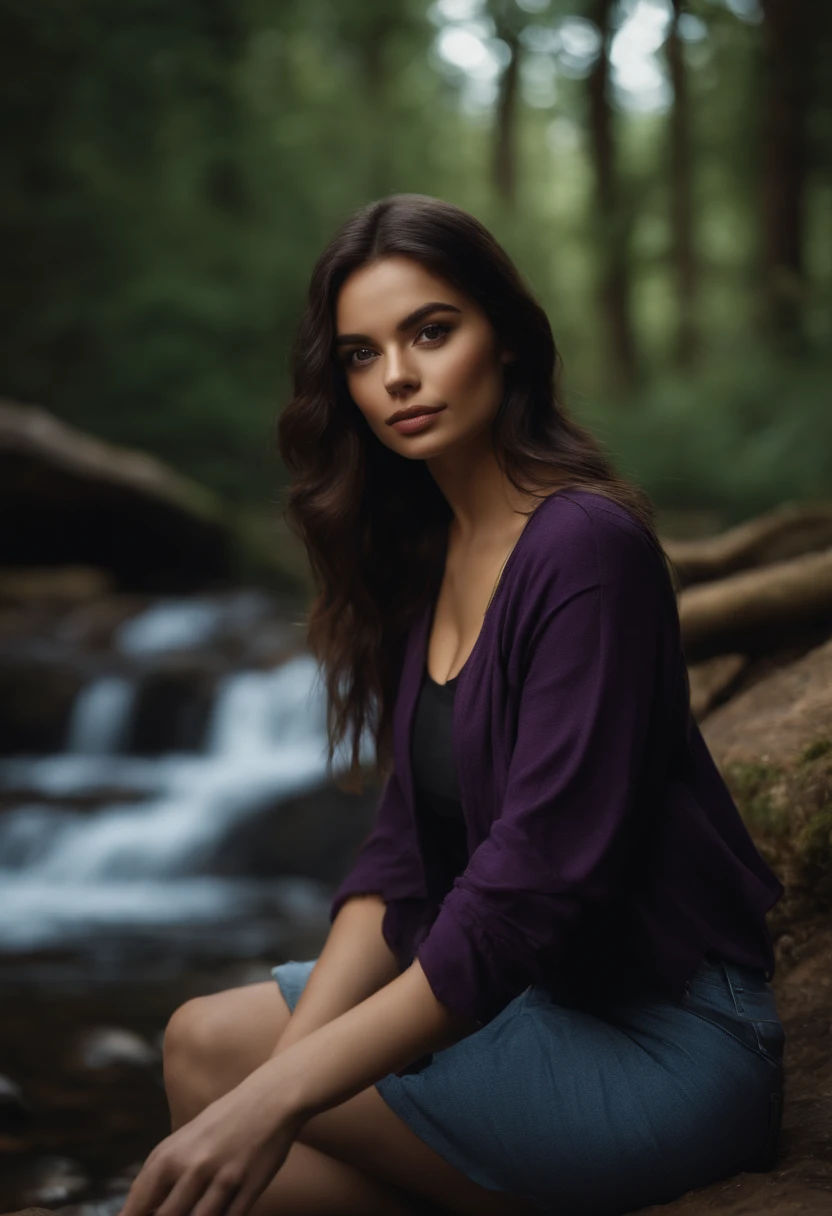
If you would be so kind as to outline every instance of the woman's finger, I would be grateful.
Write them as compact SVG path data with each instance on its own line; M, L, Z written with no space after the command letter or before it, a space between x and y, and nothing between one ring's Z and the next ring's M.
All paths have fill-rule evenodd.
M151 1164L148 1159L132 1183L125 1202L119 1216L148 1216L164 1202L174 1183L174 1178L169 1175L160 1162L155 1161Z
M190 1168L180 1170L178 1179L161 1205L156 1208L155 1216L188 1216L199 1203L213 1181L213 1174L205 1168Z
M256 1184L249 1179L233 1196L224 1216L246 1216L265 1190L272 1178L269 1177Z
M243 1182L220 1171L212 1181L199 1200L190 1210L186 1210L185 1216L227 1216L228 1210L242 1190Z

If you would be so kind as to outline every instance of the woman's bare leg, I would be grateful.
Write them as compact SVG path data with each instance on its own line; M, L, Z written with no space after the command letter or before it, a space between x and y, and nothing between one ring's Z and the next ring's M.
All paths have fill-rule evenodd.
M391 1216L444 1212L475 1216L521 1216L531 1210L524 1197L482 1188L454 1168L415 1135L371 1086L343 1103L307 1120L279 1173L252 1210L255 1216L311 1216L315 1213L387 1212ZM165 1082L174 1130L235 1086L269 1058L290 1014L277 984L264 983L229 990L187 1002L171 1017L165 1036ZM329 1207L295 1207L296 1202L318 1203L319 1196ZM360 1196L365 1208L354 1207ZM364 1195L374 1196L372 1208Z
M320 1150L296 1141L291 1147L282 1168L251 1209L251 1216L364 1216L425 1216L441 1210L370 1176L346 1162L336 1160ZM219 1096L229 1091L268 1057L291 1014L275 983L248 986L250 1016L243 1035L235 1035L234 1067L218 1053L209 1074L204 1075L203 1083L189 1088L177 1084L175 1043L183 1022L190 1022L193 1030L200 1020L204 1031L210 1029L208 1018L237 1013L237 1000L218 1002L201 997L181 1007L165 1034L165 1082L171 1116L172 1132L181 1127ZM209 1016L204 1020L199 1017L201 1011ZM238 993L243 989L234 989L227 992Z

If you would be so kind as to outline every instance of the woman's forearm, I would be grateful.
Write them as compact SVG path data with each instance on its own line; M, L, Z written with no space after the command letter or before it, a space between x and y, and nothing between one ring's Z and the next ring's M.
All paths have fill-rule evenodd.
M423 1054L444 1049L478 1029L477 1024L450 1011L436 999L417 958L406 971L354 1007L346 1011L271 1058L257 1070L267 1091L274 1093L280 1111L305 1122L308 1118L343 1102L391 1072L397 1072Z
M381 927L386 907L381 895L370 894L351 897L343 904L334 921L316 964L311 973L288 1024L275 1045L272 1055L276 1055L363 1001L399 975L399 968L395 957L383 937Z

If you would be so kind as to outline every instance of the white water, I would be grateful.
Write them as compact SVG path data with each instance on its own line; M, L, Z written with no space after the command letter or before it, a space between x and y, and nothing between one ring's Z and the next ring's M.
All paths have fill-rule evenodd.
M185 650L198 650L208 646L229 632L246 630L255 625L267 615L270 605L267 597L257 591L240 593L230 597L216 598L203 597L181 600L160 601L122 624L116 632L115 645L122 654L138 657Z
M311 656L301 655L270 671L241 671L223 680L217 689L202 754L170 753L153 759L117 754L129 734L136 683L124 675L97 677L77 699L63 754L0 760L0 788L26 789L27 802L0 816L0 950L37 949L49 944L92 943L115 931L191 932L217 924L224 932L235 923L244 937L246 917L279 913L296 921L322 921L327 905L321 884L299 879L255 883L211 875L211 863L235 826L254 814L288 797L321 784L326 778L325 702L318 669ZM218 636L216 605L187 603L153 607L122 630L120 649L142 655ZM135 799L78 811L45 805L37 795L88 795L116 789ZM238 604L236 625L246 627L246 613ZM251 598L247 608L252 618L259 607Z
M125 747L137 689L136 682L121 676L104 676L90 682L80 693L75 704L68 734L66 748L68 752L92 755L118 754Z

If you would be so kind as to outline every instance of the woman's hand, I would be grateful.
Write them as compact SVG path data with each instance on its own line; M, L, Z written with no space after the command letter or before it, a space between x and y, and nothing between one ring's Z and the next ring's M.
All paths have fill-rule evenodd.
M249 1074L237 1087L211 1104L192 1120L162 1141L152 1150L133 1183L120 1216L147 1216L154 1211L158 1216L244 1216L282 1166L304 1120L280 1100L274 1059Z

